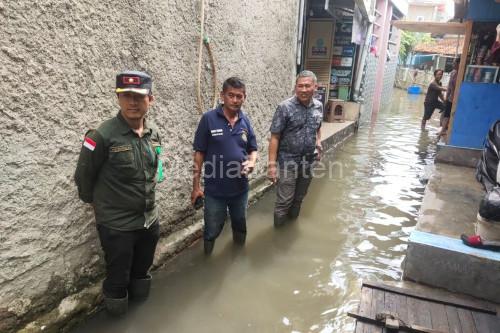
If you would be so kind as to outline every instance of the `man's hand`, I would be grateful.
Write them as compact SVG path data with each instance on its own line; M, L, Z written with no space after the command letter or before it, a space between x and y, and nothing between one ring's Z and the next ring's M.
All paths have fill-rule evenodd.
M242 163L242 169L241 174L246 176L252 172L254 170L255 166L255 161L251 160L247 160Z
M320 161L323 155L323 149L321 143L316 143L317 156L316 159L318 161Z
M267 177L274 185L277 181L277 170L276 163L274 162L270 162L268 163L267 172Z
M204 197L204 193L200 188L196 188L192 190L191 197L191 202L194 207L195 202L198 197Z

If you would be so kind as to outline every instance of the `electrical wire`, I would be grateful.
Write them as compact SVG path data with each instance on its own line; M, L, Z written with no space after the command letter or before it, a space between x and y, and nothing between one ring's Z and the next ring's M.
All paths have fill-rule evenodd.
M203 46L207 47L206 48L210 63L212 78L212 86L213 90L212 93L213 95L212 108L216 108L218 100L217 95L217 80L216 73L215 60L211 49L209 37L205 36L204 30L205 18L205 0L201 0L200 13L200 39L198 54L198 68L196 89L197 97L198 110L201 115L204 111L203 102L201 91L201 80L202 68L203 50Z
M204 26L205 16L204 14L205 0L201 0L200 13L200 36L199 41L198 60L198 64L197 83L196 87L197 97L198 109L200 114L204 113L203 112L203 105L201 93L201 78L202 62L204 38Z

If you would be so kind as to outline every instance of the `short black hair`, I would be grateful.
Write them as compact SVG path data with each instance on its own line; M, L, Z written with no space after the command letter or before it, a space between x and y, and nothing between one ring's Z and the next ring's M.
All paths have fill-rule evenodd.
M243 89L244 92L246 92L246 88L245 84L240 78L236 77L230 77L224 81L222 89L223 92L227 91L228 88Z
M437 73L440 72L444 73L445 72L441 69L437 69L434 71L434 75L435 77Z

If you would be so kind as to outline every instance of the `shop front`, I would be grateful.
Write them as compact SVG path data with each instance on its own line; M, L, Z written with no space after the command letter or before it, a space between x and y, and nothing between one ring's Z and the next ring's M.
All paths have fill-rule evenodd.
M458 77L462 79L460 86L456 85L460 92L455 97L452 115L452 121L449 132L448 145L452 146L477 149L482 148L488 130L493 123L500 119L500 90L499 77L500 55L500 3L493 0L473 0L469 2L466 14L466 32L464 49L462 54Z
M325 105L325 121L340 121L344 118L358 118L362 104L366 107L364 111L371 114L372 110L378 109L381 99L374 98L383 94L385 79L384 75L388 59L396 59L399 46L399 37L396 30L392 28L391 21L402 17L400 5L388 0L333 0L311 0L305 2L304 13L305 28L303 58L299 69L309 69L317 74L319 87L317 96ZM371 58L375 59L370 63L376 65L372 68L366 65ZM377 73L376 79L371 76L372 72Z

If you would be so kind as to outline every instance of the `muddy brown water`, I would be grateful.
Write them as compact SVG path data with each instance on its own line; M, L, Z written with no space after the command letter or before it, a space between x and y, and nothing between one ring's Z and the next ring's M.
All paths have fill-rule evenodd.
M111 319L102 311L72 331L76 333L243 332L352 332L355 323L345 315L358 307L361 280L399 280L402 273L401 267L409 234L415 225L427 178L432 170L435 148L438 114L434 115L427 132L420 132L420 122L423 106L422 96L408 96L404 91L396 90L391 107L381 110L375 121L360 128L359 132L334 153L328 153L323 160L328 170L331 163L333 174L314 179L298 220L280 229L274 229L272 223L274 192L270 191L248 211L248 240L245 249L239 249L232 244L229 224L217 241L213 255L208 259L203 256L201 242L186 250L164 268L154 273L154 282L149 300L140 306L132 305L127 318Z

